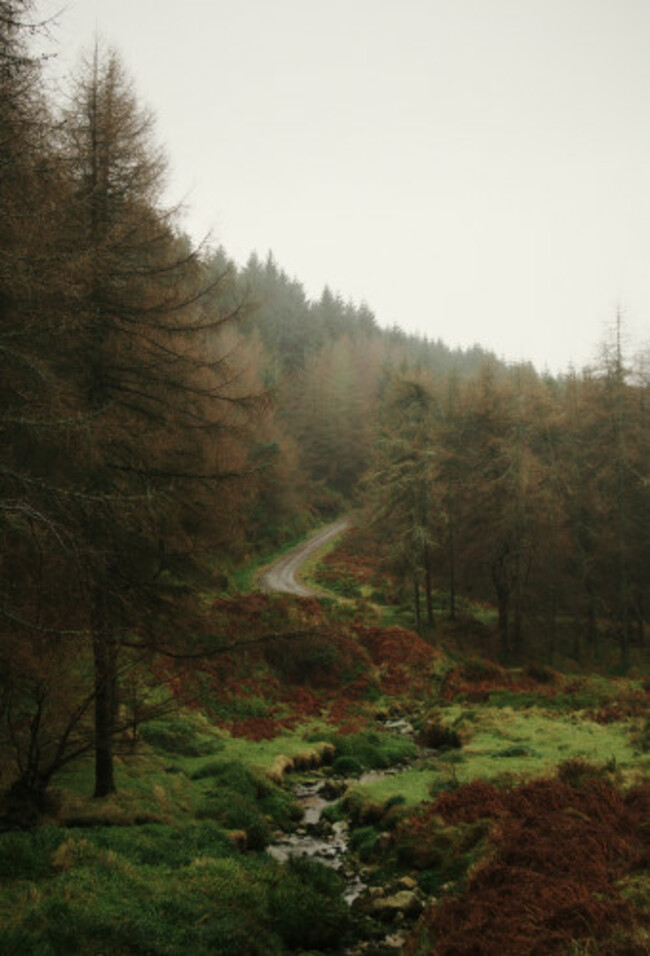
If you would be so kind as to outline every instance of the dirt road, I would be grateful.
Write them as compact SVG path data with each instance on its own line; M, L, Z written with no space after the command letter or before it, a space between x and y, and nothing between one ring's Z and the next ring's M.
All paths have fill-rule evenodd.
M349 520L343 519L329 525L276 561L263 572L259 579L259 586L262 591L289 593L299 596L308 597L318 596L319 592L300 582L297 576L304 563L327 542L345 531L349 525Z

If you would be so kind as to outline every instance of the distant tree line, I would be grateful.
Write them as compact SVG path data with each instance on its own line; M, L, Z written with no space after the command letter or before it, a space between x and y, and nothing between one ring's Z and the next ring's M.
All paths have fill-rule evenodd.
M381 330L367 306L347 303L326 288L319 301L309 302L300 283L288 278L270 254L264 264L254 255L236 277L256 305L246 328L263 342L261 375L274 396L277 461L291 460L291 478L261 519L267 533L280 533L294 515L310 509L326 517L352 502L368 504L378 537L385 541L385 565L409 583L417 625L433 626L436 602L444 614L455 617L464 600L487 603L496 609L501 652L509 660L537 655L599 661L605 640L618 645L621 665L629 666L631 648L644 648L650 576L650 455L648 354L641 352L629 360L623 347L624 322L618 314L593 366L556 377L538 373L529 362L508 366L480 348L461 351L393 329ZM293 496L283 509L282 495Z
M632 368L624 362L620 315L596 367L555 379L539 376L528 366L505 369L487 360L472 378L407 373L393 378L381 406L379 438L370 481L378 532L390 544L385 553L386 564L414 585L416 621L434 625L432 590L436 589L447 616L456 617L461 597L496 607L501 651L507 659L544 654L552 661L560 650L565 658L599 660L604 635L618 646L621 666L629 666L631 646L644 649L650 579L650 382L646 357L640 355Z

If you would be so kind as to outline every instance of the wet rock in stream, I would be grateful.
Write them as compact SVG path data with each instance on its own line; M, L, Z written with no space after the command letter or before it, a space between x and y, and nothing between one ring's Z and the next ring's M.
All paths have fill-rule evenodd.
M388 730L404 736L414 737L415 733L415 729L411 723L411 722L403 718L395 718L382 721L383 726Z
M345 855L348 850L348 827L346 821L340 821L333 824L322 818L323 810L334 803L336 797L330 798L322 796L325 784L321 779L296 786L295 795L303 809L303 824L292 833L279 833L266 851L280 862L285 862L290 856L307 856L332 867L338 870L342 868Z

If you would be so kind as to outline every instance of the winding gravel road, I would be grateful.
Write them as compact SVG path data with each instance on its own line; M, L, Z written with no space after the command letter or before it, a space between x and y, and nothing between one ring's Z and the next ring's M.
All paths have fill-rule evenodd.
M319 596L319 592L300 582L297 577L301 568L308 559L326 543L346 530L350 523L347 519L342 519L329 525L270 565L261 575L259 579L259 586L262 591L287 593L304 597L312 597Z

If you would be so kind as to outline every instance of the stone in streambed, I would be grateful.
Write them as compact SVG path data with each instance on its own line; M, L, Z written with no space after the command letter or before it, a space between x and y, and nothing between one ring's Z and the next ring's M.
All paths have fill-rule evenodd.
M390 896L378 897L370 900L368 909L371 915L383 921L390 922L398 921L406 916L413 917L417 916L423 911L423 904L417 893L412 890L403 889Z
M402 889L411 890L416 890L418 886L417 880L409 876L405 876L399 879L398 884Z

